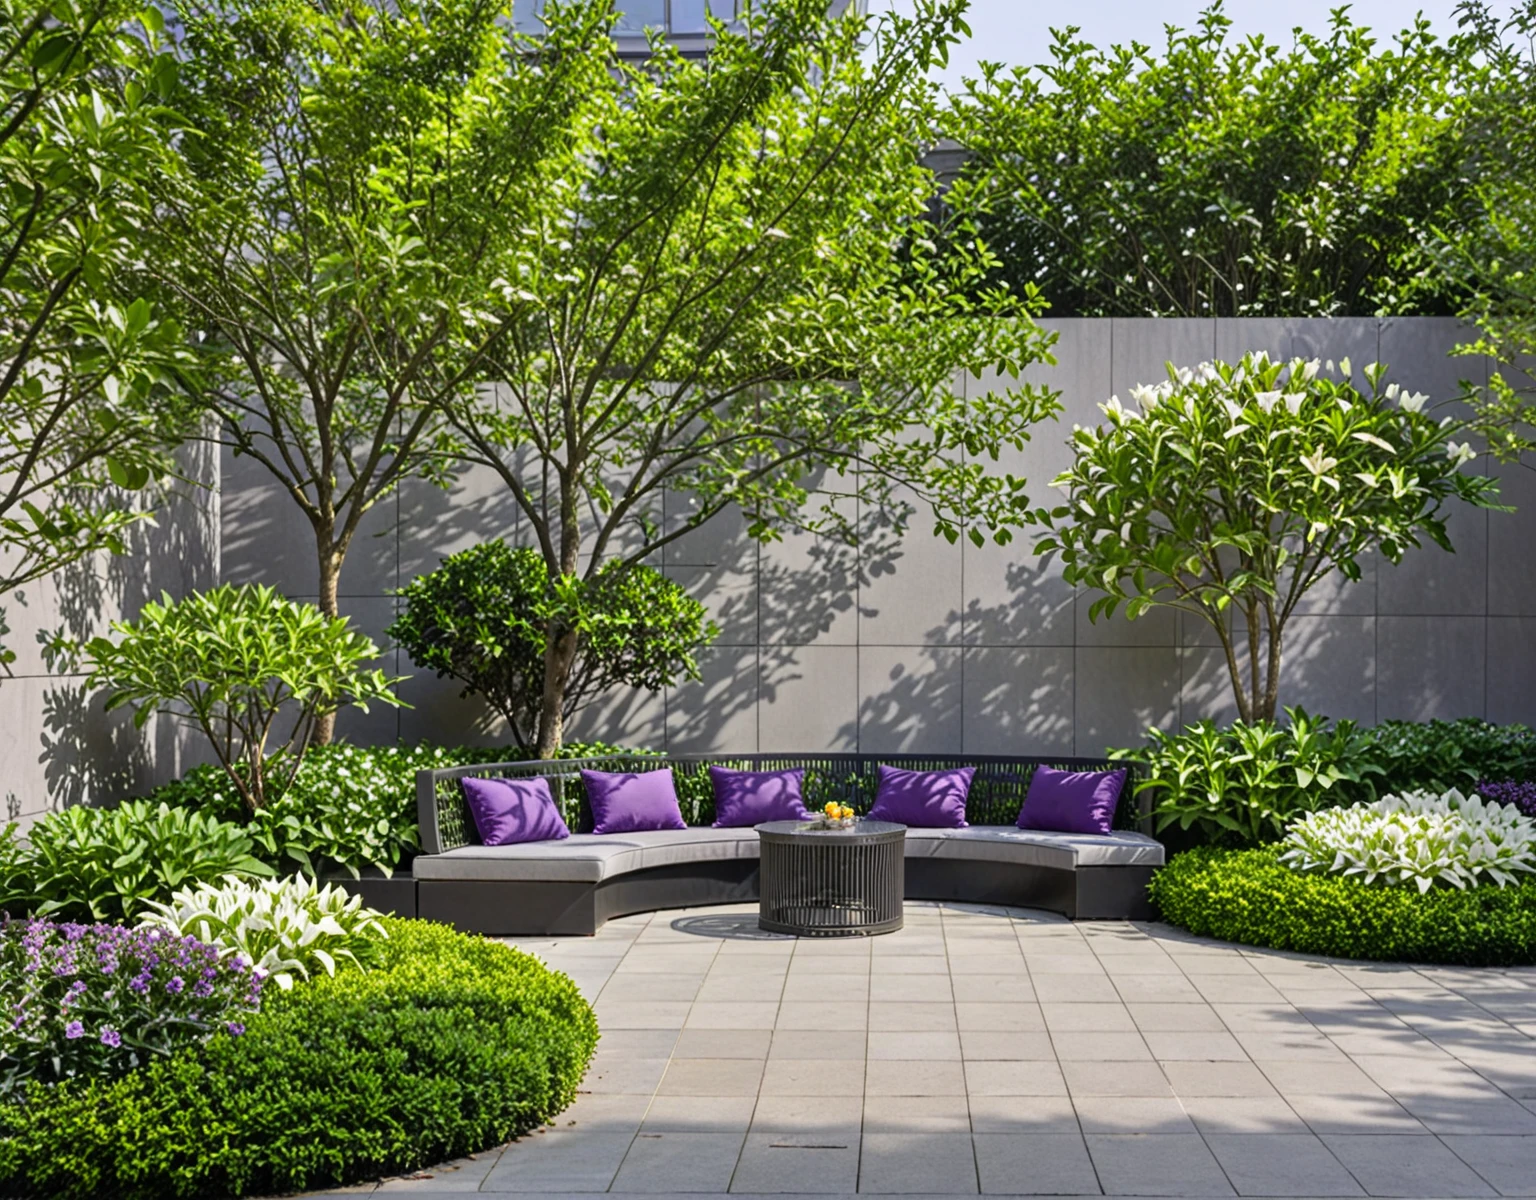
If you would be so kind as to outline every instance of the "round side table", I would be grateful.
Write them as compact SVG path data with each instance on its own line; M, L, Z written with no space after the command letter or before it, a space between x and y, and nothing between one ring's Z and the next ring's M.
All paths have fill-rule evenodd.
M846 936L882 934L902 928L903 921L905 826L894 822L862 820L847 829L816 829L809 822L779 821L757 825L761 846L760 927L764 930L801 936Z

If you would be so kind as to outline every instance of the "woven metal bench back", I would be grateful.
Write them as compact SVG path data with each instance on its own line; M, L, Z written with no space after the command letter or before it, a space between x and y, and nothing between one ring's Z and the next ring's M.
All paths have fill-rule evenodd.
M618 755L579 759L482 764L419 772L418 805L424 853L438 853L479 841L458 781L464 777L499 778L545 777L566 823L575 831L591 830L592 820L580 775L582 769L610 772L638 772L671 768L684 820L690 826L711 825L715 817L709 765L746 770L804 769L805 805L814 811L832 799L866 814L875 799L878 766L883 763L909 770L938 770L967 766L976 768L965 811L969 824L1014 824L1036 767L1043 765L1071 771L1107 770L1130 765L1097 758L946 755L885 755L836 753L695 756ZM1140 816L1132 795L1132 767L1118 802L1116 828L1134 828Z

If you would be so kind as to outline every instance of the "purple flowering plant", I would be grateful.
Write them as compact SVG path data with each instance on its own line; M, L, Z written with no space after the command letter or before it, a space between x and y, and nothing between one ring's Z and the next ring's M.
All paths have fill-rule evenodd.
M51 1082L74 1075L118 1076L159 1054L165 1054L221 1031L238 1037L248 1016L259 1009L264 976L240 955L221 955L218 948L155 926L87 925L38 918L0 922L0 1096L33 1080Z
M1477 795L1486 801L1512 806L1527 817L1536 818L1536 782L1524 782L1512 780L1500 781L1485 781L1478 782L1474 790Z

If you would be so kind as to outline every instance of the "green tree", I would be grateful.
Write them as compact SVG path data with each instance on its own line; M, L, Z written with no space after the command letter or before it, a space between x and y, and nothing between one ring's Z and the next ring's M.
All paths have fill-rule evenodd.
M334 617L343 564L366 514L410 476L445 482L456 459L439 407L476 389L484 354L502 331L486 304L504 266L505 248L540 204L548 164L558 156L570 114L604 64L591 45L604 37L605 5L571 4L538 43L510 34L510 0L187 0L180 6L182 83L177 103L192 128L182 143L190 184L156 189L150 271L206 337L199 400L216 418L218 440L267 469L314 531L319 608ZM315 736L329 741L330 722L322 720Z
M169 713L202 732L251 815L292 784L320 720L351 704L366 712L370 701L400 706L391 689L397 681L366 665L381 654L372 640L348 627L347 619L325 615L314 605L290 601L268 587L223 585L206 592L146 604L136 621L111 623L117 638L97 637L86 643L87 687L106 691L106 710L129 704L139 726L157 712Z
M0 0L0 413L0 596L102 549L122 553L124 530L148 514L144 489L173 472L172 450L185 430L185 417L166 385L179 360L182 340L178 327L133 293L124 274L135 260L144 211L137 199L143 178L173 172L161 130L160 100L175 82L174 65L161 48L159 12L112 0ZM15 657L0 645L0 664Z
M1536 354L1536 100L1536 0L1525 0L1504 20L1479 0L1461 5L1463 23L1475 37L1488 64L1473 93L1473 117L1467 151L1476 204L1469 220L1440 226L1435 247L1438 267L1467 298L1462 314L1476 323L1480 334L1457 352L1488 357L1495 362L1486 385L1471 389L1478 429L1500 461L1517 462L1536 448L1531 419L1536 380L1531 361Z
M1137 43L1102 50L1080 39L1076 27L1054 30L1050 64L1027 67L985 63L956 97L945 130L971 153L948 200L960 210L982 212L981 227L1002 259L1001 279L1038 283L1056 315L1308 316L1454 312L1454 302L1422 252L1429 226L1465 207L1464 138L1477 42L1466 35L1439 41L1421 17L1387 46L1337 8L1325 36L1300 32L1288 48L1255 36L1237 41L1218 0L1190 31L1169 25L1163 49Z
M493 348L495 394L455 400L448 411L472 458L498 473L518 506L550 578L594 580L614 563L629 569L731 507L746 513L750 536L769 539L788 526L850 533L837 502L853 494L900 525L920 505L944 536L1005 537L1019 510L1022 480L987 470L988 461L1057 409L1054 393L1033 384L994 393L962 386L964 373L996 368L1006 375L1047 356L1051 338L1031 321L1034 296L980 283L997 261L963 226L944 229L944 252L927 236L936 180L918 161L936 128L935 100L923 74L963 32L963 0L920 0L914 17L828 17L825 0L767 0L729 29L717 27L709 59L693 62L660 44L644 65L621 61L613 48L548 176L548 199L509 250L499 302L505 332ZM549 758L559 746L580 631L552 613L546 627L537 752ZM826 471L828 504L818 511L806 501L815 472ZM666 524L659 520L662 492L670 494Z
M654 568L611 561L589 578L551 575L541 554L529 548L512 548L497 539L447 557L440 566L401 590L405 608L387 632L419 666L462 681L465 695L483 695L492 708L506 719L518 746L527 749L536 743L542 702L547 631L552 621L576 631L577 648L563 697L562 723L602 694L621 685L653 692L698 675L696 656L718 633L699 602Z
M1054 481L1067 495L1062 507L1035 510L1037 553L1060 555L1066 580L1104 593L1089 608L1090 619L1111 615L1121 603L1132 620L1158 605L1180 609L1208 623L1219 637L1241 720L1270 721L1275 718L1285 628L1303 595L1333 571L1357 581L1361 556L1370 550L1394 564L1423 537L1450 551L1443 510L1453 500L1494 508L1495 481L1460 471L1476 452L1458 437L1465 425L1424 413L1425 395L1382 384L1386 368L1378 363L1364 368L1372 391L1363 394L1350 383L1350 363L1341 362L1342 380L1326 379L1316 362L1271 363L1260 353L1235 364L1203 364L1195 370L1169 368L1166 382L1131 389L1140 408L1125 409L1115 396L1104 406L1105 424L1073 433L1074 464ZM1237 631L1228 627L1229 609L1243 619Z

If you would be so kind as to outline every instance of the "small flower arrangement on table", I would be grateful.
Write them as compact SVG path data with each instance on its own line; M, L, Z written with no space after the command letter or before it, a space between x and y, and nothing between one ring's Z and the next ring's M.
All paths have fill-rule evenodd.
M823 808L819 817L814 820L812 827L818 829L848 829L853 827L857 819L852 808L834 801L829 801Z

